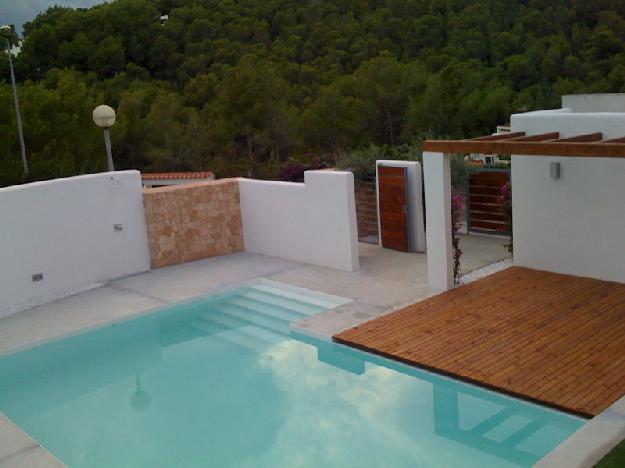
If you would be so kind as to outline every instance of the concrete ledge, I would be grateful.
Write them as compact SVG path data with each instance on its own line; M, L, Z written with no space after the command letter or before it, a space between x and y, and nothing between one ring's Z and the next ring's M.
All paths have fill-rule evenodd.
M63 468L67 466L61 462L31 438L0 412L0 468Z
M598 462L615 446L625 437L625 397L622 397L600 414L592 419L570 437L541 460L534 466L540 468L591 468Z

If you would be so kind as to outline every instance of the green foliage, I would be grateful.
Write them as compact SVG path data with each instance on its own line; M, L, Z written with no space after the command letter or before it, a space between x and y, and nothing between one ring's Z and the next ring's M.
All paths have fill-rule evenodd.
M352 171L356 177L366 178L375 176L376 166L376 160L404 160L413 161L420 160L421 154L416 145L389 146L387 145L379 146L371 144L370 146L361 149L357 149L346 151L341 151L338 155L336 161L337 168Z
M24 133L31 172L31 178L35 180L53 177L61 177L72 174L104 170L106 166L102 143L102 134L91 122L91 113L97 100L90 94L81 76L74 72L53 70L49 73L45 84L28 82L20 88L21 107L24 117ZM0 133L3 137L0 149L0 184L5 185L22 181L19 141L12 111L0 113ZM0 102L3 109L13 110L13 96L9 84L0 83Z
M105 168L101 134L90 121L92 107L104 102L118 109L118 122L111 131L116 167L149 170L213 170L220 176L243 175L277 178L285 162L307 154L340 155L339 163L367 173L374 157L384 157L427 136L469 137L494 131L495 125L505 123L511 112L558 106L560 94L582 92L625 92L625 3L621 0L573 1L479 0L379 0L375 2L271 0L118 0L86 9L52 7L24 26L25 44L15 63L21 98L28 156L36 179L93 171ZM8 111L0 115L0 184L22 182L14 114ZM3 55L0 62L0 98L4 109L12 109L7 62ZM158 17L167 14L170 19L162 25Z
M595 465L595 468L619 468L625 466L625 441L622 441L614 448L602 459Z
M468 169L466 163L464 159L464 155L455 154L451 156L450 162L451 182L453 187L464 187L466 180L468 176Z

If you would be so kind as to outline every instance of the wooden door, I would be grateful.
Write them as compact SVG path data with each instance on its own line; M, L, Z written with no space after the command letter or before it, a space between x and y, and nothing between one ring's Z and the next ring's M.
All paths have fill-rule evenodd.
M381 242L383 247L406 252L409 251L408 238L407 209L406 184L406 167L378 166L378 183L380 214Z

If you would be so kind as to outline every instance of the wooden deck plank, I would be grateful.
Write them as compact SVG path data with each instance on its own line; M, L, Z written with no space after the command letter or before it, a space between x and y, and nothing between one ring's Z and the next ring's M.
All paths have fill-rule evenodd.
M583 278L518 267L513 267L451 291L445 292L340 333L334 337L336 341L517 396L585 416L596 415L625 393L625 284Z

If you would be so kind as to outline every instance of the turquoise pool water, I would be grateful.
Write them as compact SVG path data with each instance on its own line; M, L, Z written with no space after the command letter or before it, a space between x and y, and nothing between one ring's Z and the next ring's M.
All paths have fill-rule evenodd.
M222 294L196 299L123 322L9 355L0 357L0 410L70 467L178 467L317 467L490 467L529 466L583 425L582 420L325 341L289 332L289 322L336 306L342 301L271 282L259 281Z

